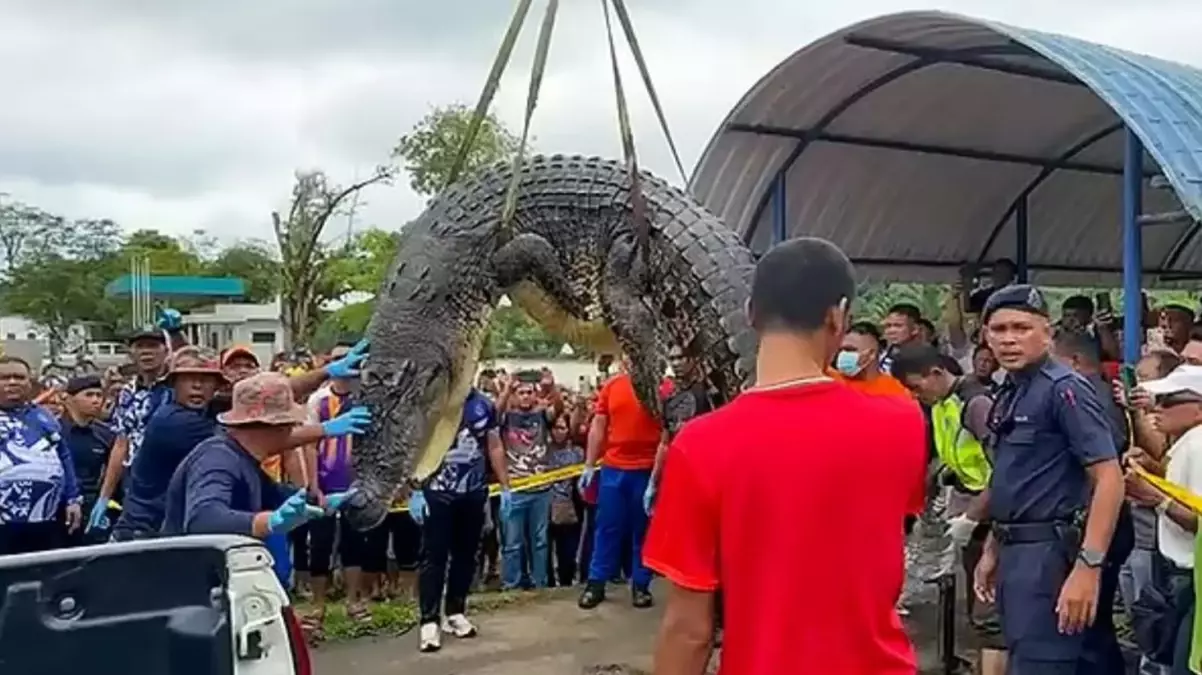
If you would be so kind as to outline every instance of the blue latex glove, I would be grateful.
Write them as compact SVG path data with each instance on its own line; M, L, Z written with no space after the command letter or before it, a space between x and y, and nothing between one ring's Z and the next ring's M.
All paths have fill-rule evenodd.
M156 326L161 329L171 332L180 330L182 326L182 317L180 312L171 308L158 307L156 310Z
M359 435L365 434L371 424L371 412L366 406L355 406L349 410L321 424L325 437L338 437L352 434Z
M277 509L270 514L268 520L268 528L270 533L281 533L288 532L310 521L325 515L325 510L319 506L309 503L307 491L303 489L293 494Z
M85 529L85 534L94 530L102 530L107 529L111 526L107 514L108 498L99 498L93 506L89 515L88 523Z
M355 378L359 376L359 369L362 362L366 357L369 345L367 339L362 339L344 356L326 365L325 369L327 374L330 378L341 379Z
M654 484L649 484L646 489L643 496L643 504L645 512L649 517L652 514L654 501L656 494L656 488Z
M332 513L338 511L347 500L355 494L354 489L343 492L332 493L325 495L325 499L326 503L325 507L327 513Z
M581 491L583 491L589 487L595 475L595 467L589 466L585 466L583 471L578 480L578 486Z
M512 509L512 492L508 489L502 489L500 493L500 502L499 513L502 519L507 519Z
M412 492L408 503L409 512L411 517L417 524L421 525L429 513L428 505L423 491L419 489Z

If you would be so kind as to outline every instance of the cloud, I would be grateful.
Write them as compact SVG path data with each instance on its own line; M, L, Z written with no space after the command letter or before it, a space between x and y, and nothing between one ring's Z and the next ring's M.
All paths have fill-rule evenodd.
M8 0L0 5L0 62L7 88L0 111L0 192L70 216L112 217L131 229L151 226L179 235L201 228L226 240L271 236L268 213L286 205L293 171L318 166L342 183L366 174L432 105L476 99L512 7L511 2L358 0L156 1L100 0L72 3ZM779 0L642 0L630 6L686 168L690 170L714 130L741 96L775 64L806 43L853 22L890 12L916 8L907 2L878 0L855 3L802 3ZM564 3L533 129L537 150L620 156L608 59L598 3ZM962 0L940 3L947 10L1080 37L1195 64L1202 64L1202 47L1190 30L1202 21L1202 3L1173 0L1142 4L1116 0L1008 1ZM624 57L625 79L643 165L676 182L680 180L629 57ZM415 215L423 204L402 182L368 191L357 217L358 224L395 228ZM516 129L520 127L539 2L498 100L498 113Z

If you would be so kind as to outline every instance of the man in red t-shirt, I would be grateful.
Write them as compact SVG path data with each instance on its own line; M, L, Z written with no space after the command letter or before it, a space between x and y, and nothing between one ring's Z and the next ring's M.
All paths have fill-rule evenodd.
M914 675L917 659L895 609L904 579L904 516L922 509L927 452L924 420L917 403L904 397L871 396L827 377L826 366L839 350L855 285L852 266L842 251L824 240L803 237L772 248L756 266L749 308L751 321L759 336L756 385L722 408L688 423L671 443L644 553L645 564L672 582L655 656L655 675L702 675L710 655L715 590L722 588L725 615L721 673L743 675L826 673L842 675Z

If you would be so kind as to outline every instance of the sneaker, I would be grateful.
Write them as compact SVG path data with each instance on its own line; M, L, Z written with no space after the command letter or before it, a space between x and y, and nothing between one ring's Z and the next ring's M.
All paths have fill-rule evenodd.
M431 622L420 625L420 651L428 653L440 650L441 646L441 636L438 622Z
M605 600L606 589L604 583L593 582L589 581L578 601L578 606L582 609L590 610L595 608Z
M471 638L477 636L477 628L466 618L464 614L453 614L445 618L442 625L442 630L460 639Z
M648 589L634 588L632 591L632 606L636 608L643 609L652 607L654 604L653 596Z
M896 610L897 614L901 617L906 617L910 616L911 612L907 605L900 601L896 604Z

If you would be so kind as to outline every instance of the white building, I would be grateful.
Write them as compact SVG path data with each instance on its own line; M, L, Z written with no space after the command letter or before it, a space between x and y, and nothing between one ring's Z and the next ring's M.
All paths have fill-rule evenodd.
M220 350L233 345L248 347L255 353L264 367L270 363L273 355L283 349L284 332L280 317L281 307L278 300L261 304L222 303L196 309L182 316L185 334L191 344L216 350Z
M44 347L49 348L49 332L42 326L22 316L12 315L0 316L0 339L7 341L20 340L41 342ZM69 351L77 348L88 340L90 334L87 326L81 324L70 328L65 339L64 349Z

